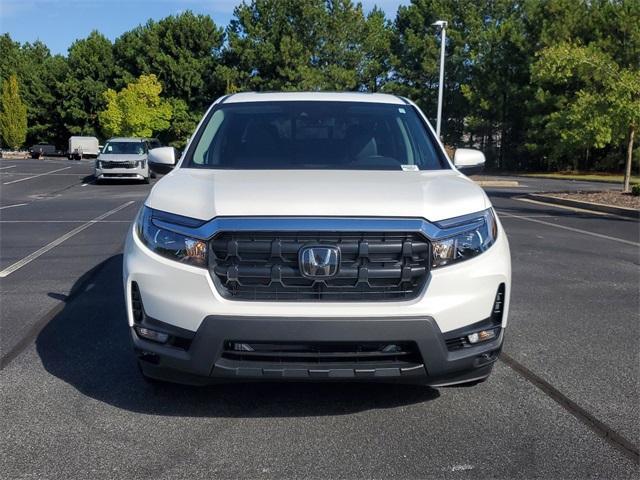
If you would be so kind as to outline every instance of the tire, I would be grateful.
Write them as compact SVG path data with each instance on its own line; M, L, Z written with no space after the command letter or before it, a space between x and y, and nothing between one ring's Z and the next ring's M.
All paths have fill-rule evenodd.
M150 182L150 177L145 177L143 181L144 184L149 184Z

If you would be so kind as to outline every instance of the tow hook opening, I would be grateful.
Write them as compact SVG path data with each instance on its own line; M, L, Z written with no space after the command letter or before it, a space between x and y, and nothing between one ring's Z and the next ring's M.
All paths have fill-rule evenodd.
M136 353L139 360L145 362L155 365L158 365L160 362L160 358L157 354L150 352L142 350L138 350Z
M478 367L492 363L496 361L499 355L500 351L499 349L493 351L484 353L478 356L475 361L475 366Z

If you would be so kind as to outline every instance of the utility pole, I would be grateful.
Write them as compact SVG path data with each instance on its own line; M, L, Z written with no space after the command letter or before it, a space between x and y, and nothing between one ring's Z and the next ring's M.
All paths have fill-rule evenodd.
M446 30L448 22L443 20L439 20L431 25L441 27L441 52L440 61L439 84L438 98L437 117L437 123L436 130L437 136L440 140L441 132L442 112L444 81L445 44L446 42Z

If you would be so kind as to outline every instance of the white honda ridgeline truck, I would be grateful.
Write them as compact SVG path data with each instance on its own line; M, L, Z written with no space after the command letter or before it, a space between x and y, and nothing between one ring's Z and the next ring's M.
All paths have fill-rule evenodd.
M128 321L142 373L148 378L194 384L234 380L395 381L438 386L480 382L488 377L502 346L509 304L511 274L509 245L504 231L485 192L459 171L484 164L482 152L458 148L452 164L423 113L410 100L392 95L353 93L242 93L219 98L205 114L178 163L171 147L152 149L147 157L152 170L167 174L153 188L129 232L125 248L123 272Z

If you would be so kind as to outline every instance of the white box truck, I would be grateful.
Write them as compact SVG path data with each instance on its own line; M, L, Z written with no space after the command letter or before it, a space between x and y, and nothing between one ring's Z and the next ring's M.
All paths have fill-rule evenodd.
M99 142L96 137L88 136L73 136L69 138L68 153L69 160L74 159L78 160L90 157L94 158L98 156L99 152Z

